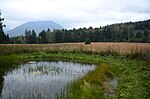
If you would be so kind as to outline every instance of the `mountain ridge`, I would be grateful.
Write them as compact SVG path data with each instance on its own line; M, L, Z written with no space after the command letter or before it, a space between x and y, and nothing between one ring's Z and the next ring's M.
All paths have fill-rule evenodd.
M25 35L25 31L26 29L29 30L33 30L34 29L37 34L37 35L43 30L51 29L49 30L53 31L55 29L63 29L63 27L57 23L54 22L50 20L48 21L30 21L20 25L14 28L13 29L8 31L7 34L11 37L20 36L24 36Z

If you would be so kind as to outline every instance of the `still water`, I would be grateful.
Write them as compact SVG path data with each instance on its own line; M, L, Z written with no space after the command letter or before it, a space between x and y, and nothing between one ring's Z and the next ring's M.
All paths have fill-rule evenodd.
M60 61L56 62L42 61L32 61L28 62L19 66L19 68L17 68L5 73L5 74L3 77L3 84L1 90L1 96L0 98L5 99L57 99L60 95L64 89L69 83L82 77L88 72L95 69L95 66L93 65L85 64L70 62L66 62Z

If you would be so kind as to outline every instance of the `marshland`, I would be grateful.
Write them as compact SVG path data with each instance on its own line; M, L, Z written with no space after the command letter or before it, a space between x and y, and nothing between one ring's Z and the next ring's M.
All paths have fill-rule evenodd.
M150 97L150 18L150 0L80 0L0 0L0 99L149 99Z
M1 95L2 99L5 99L9 97L16 98L44 98L48 97L55 98L65 99L94 98L119 98L145 98L145 99L149 97L149 84L150 54L150 44L148 43L93 43L89 45L85 45L84 43L61 43L59 44L4 44L0 45L0 65L1 91ZM28 91L26 92L23 91L28 89ZM67 67L69 69L63 69ZM51 88L54 90L51 92ZM45 89L47 91L41 91ZM65 75L64 70L66 73Z

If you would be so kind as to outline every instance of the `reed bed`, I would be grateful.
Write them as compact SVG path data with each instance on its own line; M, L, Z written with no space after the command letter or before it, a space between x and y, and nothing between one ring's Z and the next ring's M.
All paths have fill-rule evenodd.
M89 45L85 45L84 43L59 43L55 44L6 44L1 44L0 47L0 55L17 54L29 53L40 52L50 53L55 52L55 53L62 52L80 53L94 54L107 55L123 55L132 58L137 58L145 60L149 60L150 58L150 43L93 43Z

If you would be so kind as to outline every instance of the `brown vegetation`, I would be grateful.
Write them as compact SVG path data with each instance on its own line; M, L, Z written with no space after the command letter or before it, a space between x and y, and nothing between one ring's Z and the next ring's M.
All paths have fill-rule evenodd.
M81 52L79 51L86 52L93 52L98 53L112 51L110 52L115 52L119 54L128 54L136 52L138 52L142 53L146 51L150 51L150 43L93 43L89 45L85 45L84 43L58 43L56 44L6 44L8 45L2 44L0 46L0 53L3 54L8 53L6 54L18 53L35 52L40 51L44 52L57 51L74 51L79 52L77 51Z

